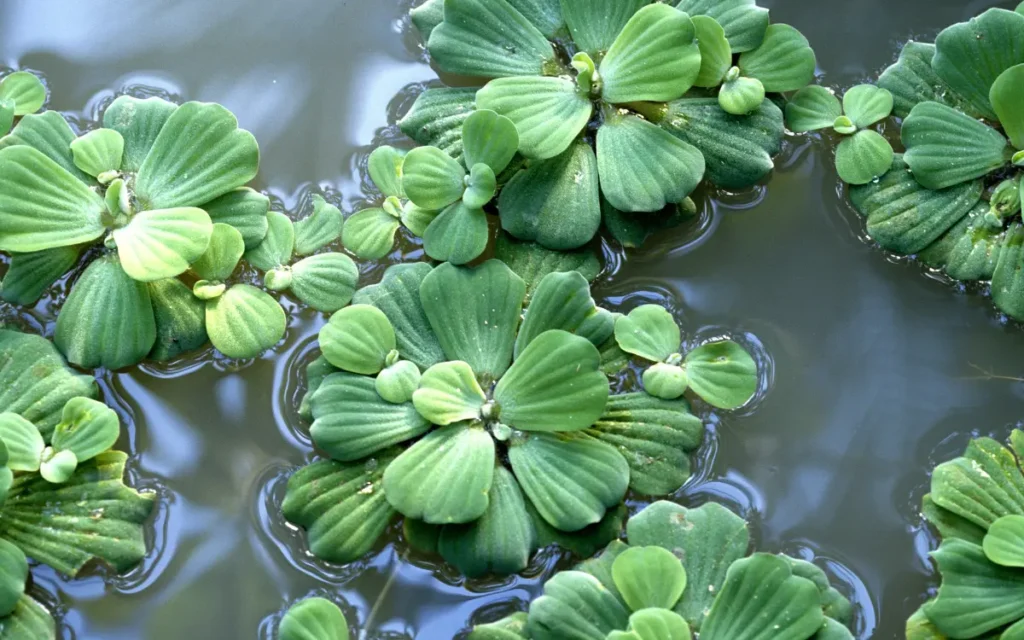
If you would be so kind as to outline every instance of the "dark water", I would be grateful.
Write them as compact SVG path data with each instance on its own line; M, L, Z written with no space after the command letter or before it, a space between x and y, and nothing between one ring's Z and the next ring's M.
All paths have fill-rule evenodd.
M678 498L685 503L722 498L749 516L761 545L840 563L834 571L861 604L860 638L897 638L931 582L917 510L932 465L959 452L973 432L1005 435L1019 417L1024 384L1006 378L1024 374L1024 345L1019 327L1007 326L979 292L965 292L922 274L920 267L886 258L859 238L861 227L839 192L825 140L793 139L768 190L728 197L715 206L707 234L681 230L667 234L641 256L627 255L616 274L600 283L596 295L612 303L629 302L630 294L673 299L691 333L731 328L756 334L773 359L774 383L755 413L715 423L717 455L705 481L686 489ZM323 317L294 313L287 341L276 353L245 366L209 361L162 371L144 367L104 377L106 397L123 405L137 482L161 491L166 501L153 530L158 551L131 575L105 581L100 574L70 584L40 569L41 585L68 605L66 636L93 639L251 638L284 603L311 593L341 593L362 625L375 606L372 631L446 640L479 609L535 595L543 572L559 559L542 556L528 578L463 586L454 575L388 547L365 563L342 569L323 566L304 557L300 538L283 524L277 508L285 474L311 454L292 409L298 370ZM92 112L117 87L148 84L177 97L222 102L258 137L263 154L260 183L292 211L312 186L340 192L349 212L361 204L361 169L371 145L397 135L389 124L414 95L414 85L434 78L405 22L409 0L89 0L0 0L0 64L41 70L53 89L52 109ZM866 79L894 59L900 43L911 37L929 38L946 25L1007 2L935 0L778 0L769 3L774 21L791 23L807 33L817 51L825 83L843 88Z

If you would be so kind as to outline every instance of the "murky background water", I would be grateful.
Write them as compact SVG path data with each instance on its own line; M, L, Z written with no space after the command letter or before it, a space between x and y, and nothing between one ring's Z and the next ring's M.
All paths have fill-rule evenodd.
M957 454L978 431L1003 437L1022 414L1023 384L1008 378L1024 374L1024 344L1019 327L1007 326L979 292L965 292L923 275L919 267L887 259L859 238L861 226L838 193L828 145L820 139L793 139L768 189L721 199L703 236L685 228L665 234L641 256L629 254L595 292L610 303L632 303L634 295L670 300L692 334L730 327L756 335L774 360L774 385L754 414L720 420L704 454L716 462L678 497L684 504L723 499L749 516L762 547L818 557L832 568L861 604L860 638L896 638L929 584L928 535L920 530L917 509L933 464ZM341 593L362 625L376 604L372 627L378 637L406 633L425 640L446 640L482 606L493 612L537 592L544 572L560 558L541 556L526 578L464 586L455 576L390 547L361 565L332 569L303 557L301 539L285 526L278 511L285 474L311 452L293 411L297 372L324 317L294 313L287 341L276 353L243 367L217 362L159 370L145 367L103 376L106 399L120 404L130 432L122 445L134 454L133 478L166 498L152 531L159 550L131 575L106 580L99 574L69 584L41 568L39 584L67 605L65 636L86 639L251 638L284 603L311 593ZM124 85L148 85L180 98L222 102L257 136L263 153L261 185L293 212L313 185L335 194L350 212L362 204L360 165L375 142L398 135L389 124L411 101L417 84L435 79L404 19L411 0L89 0L0 0L0 64L40 70L52 85L52 109L91 112ZM930 38L944 26L1006 2L945 0L767 0L775 21L797 25L816 47L825 83L846 87L868 78L890 62L908 37Z

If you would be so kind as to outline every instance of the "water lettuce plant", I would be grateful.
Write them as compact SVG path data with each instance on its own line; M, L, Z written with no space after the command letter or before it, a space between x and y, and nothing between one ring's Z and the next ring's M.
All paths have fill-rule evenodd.
M23 71L15 71L4 77L0 82L0 136L9 133L16 120L24 116L38 112L46 102L47 94L46 89L41 80L31 72Z
M47 564L66 576L74 577L87 565L101 562L122 573L139 563L147 552L142 527L154 507L153 494L137 492L122 483L127 455L111 449L121 433L117 413L94 399L98 390L92 378L74 373L51 343L40 337L0 328L0 473L0 636L16 638L56 638L56 626L51 614L25 591L29 573L28 558Z
M867 233L885 249L901 255L916 255L924 264L962 281L991 281L991 297L998 308L1012 318L1024 320L1024 227L1021 222L1021 178L1024 161L1024 51L1018 44L1024 39L1024 14L1002 9L990 9L977 17L944 29L933 44L909 42L896 62L879 77L878 86L893 95L895 116L902 118L901 135L905 153L895 155L891 169L877 181L849 189L852 204L866 219Z
M388 146L371 153L369 166L371 178L386 197L383 208L366 210L355 214L349 222L345 243L358 257L380 258L391 250L399 224L403 224L415 235L423 237L423 249L430 258L459 265L473 261L486 251L490 234L485 207L494 199L498 189L498 176L509 166L519 146L518 130L509 119L487 110L477 110L464 121L462 130L463 152L460 160L456 160L440 149L430 146L416 148L404 155Z
M279 625L277 636L278 640L349 640L349 628L343 613L337 605L329 600L317 597L311 597L298 602L290 607L285 613Z
M852 605L829 581L827 575L814 564L786 556L759 552L748 555L750 537L744 520L716 502L693 509L659 500L629 519L627 526L628 543L613 540L598 557L584 562L572 570L559 572L545 583L543 595L530 603L528 612L517 613L497 622L475 626L468 640L688 640L698 633L701 640L750 640L766 638L785 638L795 640L851 640Z
M258 173L259 149L251 133L238 129L235 116L221 105L195 102L177 105L161 99L120 96L103 113L103 127L76 137L66 120L57 111L25 116L0 143L0 250L11 253L11 263L2 285L3 299L19 304L33 304L51 285L80 263L84 265L57 317L55 343L70 361L80 366L118 368L135 364L149 355L161 359L172 358L184 349L174 341L174 324L188 321L187 288L176 279L206 254L216 223L234 226L247 245L258 245L266 231L267 198L242 186Z
M681 331L671 314L660 305L643 305L615 320L614 335L618 347L624 352L654 363L643 372L644 390L653 396L667 400L679 399L689 389L711 406L722 409L736 409L750 401L756 392L758 384L758 369L753 357L739 344L730 340L716 340L697 347L684 356L680 353Z
M841 102L829 89L816 85L807 87L797 92L786 105L786 119L789 129L797 133L831 128L836 133L844 137L836 151L836 165L839 176L844 182L853 185L865 185L877 179L889 171L893 163L894 151L888 140L870 127L888 118L892 113L894 106L894 97L888 90L869 84L862 84L852 88L845 93Z
M465 152L459 129L475 109L491 110L512 120L519 133L519 151L528 161L501 190L498 203L503 228L514 236L556 250L574 249L588 242L600 228L603 202L620 212L655 212L684 202L702 179L724 189L744 189L757 183L773 169L772 156L780 152L784 131L782 111L764 95L800 90L814 79L815 57L805 38L789 25L769 25L768 12L753 2L714 3L703 0L682 0L677 6L646 0L494 0L430 0L413 11L413 21L425 37L432 61L442 72L482 79L487 84L478 89L427 89L399 125L417 143L439 147L457 159Z
M419 263L389 267L381 283L356 291L352 305L337 312L320 332L321 357L308 367L309 392L303 406L314 420L309 432L317 449L329 456L297 471L289 480L283 508L287 520L306 529L311 553L329 562L348 563L368 553L398 513L403 516L411 544L436 551L467 576L516 573L526 567L534 550L555 540L571 545L574 533L614 536L617 528L601 525L615 515L628 487L648 495L665 495L678 489L690 475L689 453L702 442L704 427L684 400L665 400L640 392L611 394L598 346L607 344L614 332L614 314L595 306L586 278L576 271L551 272L540 280L523 313L528 285L501 261L491 260L473 268Z
M1017 638L1024 628L1024 610L1020 603L1020 585L1024 577L1024 476L1020 468L1024 453L1024 431L1012 430L1007 447L988 437L971 440L962 456L938 465L932 475L930 493L924 497L922 513L942 541L931 556L942 578L937 593L907 621L907 640L939 640L945 638Z

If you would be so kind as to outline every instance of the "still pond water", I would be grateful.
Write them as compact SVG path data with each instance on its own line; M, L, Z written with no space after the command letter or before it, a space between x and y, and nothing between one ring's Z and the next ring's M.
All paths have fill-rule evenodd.
M701 234L683 228L660 236L641 256L628 253L598 285L594 296L614 305L646 298L666 301L681 313L688 331L702 334L723 327L756 335L772 358L772 385L753 413L718 420L704 456L715 462L677 497L684 504L721 499L751 519L760 547L819 557L860 605L859 638L902 638L903 623L932 583L917 509L933 464L957 454L975 433L1003 436L1022 416L1024 357L1020 327L1007 326L983 297L926 277L915 265L888 259L860 239L861 227L839 192L825 140L793 139L768 189L717 202ZM131 575L105 580L99 574L70 584L42 569L40 585L66 603L65 636L85 639L252 638L285 603L312 593L340 593L361 625L374 608L371 636L447 640L484 606L492 613L535 594L557 557L540 557L527 578L466 585L444 569L389 548L362 564L339 570L304 559L301 538L283 524L278 507L286 474L311 454L293 409L302 365L324 317L294 313L287 341L277 352L244 367L210 361L160 370L144 367L102 376L107 399L122 406L130 431L122 445L133 454L133 480L165 498L152 532L157 551ZM0 0L0 64L37 69L49 79L53 109L90 114L117 88L142 84L178 98L222 102L258 137L263 156L260 184L293 212L313 185L337 194L349 213L362 205L366 155L379 141L399 139L394 123L422 84L435 78L405 17L411 0ZM793 23L810 37L826 84L843 88L867 79L893 60L903 40L930 39L944 26L1008 2L988 0L767 0L775 22ZM363 284L380 276L367 268Z

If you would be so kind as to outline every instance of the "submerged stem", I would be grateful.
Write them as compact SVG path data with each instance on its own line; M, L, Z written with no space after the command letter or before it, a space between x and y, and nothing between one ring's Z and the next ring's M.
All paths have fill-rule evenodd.
M369 632L378 613L392 587L397 579L398 573L407 560L409 549L406 549L397 560L393 569L390 574L381 591L371 608L359 636L359 640L367 640Z

